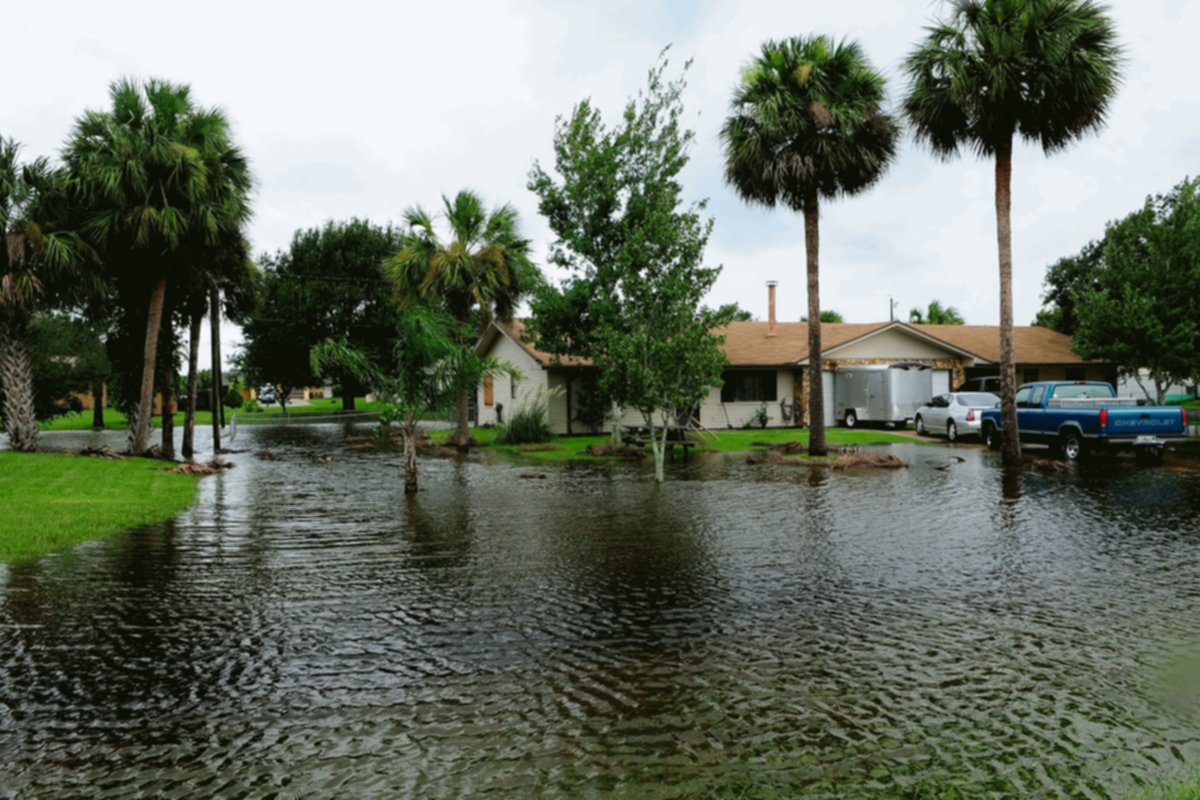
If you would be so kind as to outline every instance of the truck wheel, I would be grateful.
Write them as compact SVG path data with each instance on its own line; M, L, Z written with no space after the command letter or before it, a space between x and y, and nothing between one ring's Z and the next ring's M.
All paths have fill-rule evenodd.
M957 441L958 435L956 423L953 421L949 421L947 427L947 437L950 443L954 443Z
M853 411L846 411L844 418L843 423L846 428L855 428L857 423L856 413Z
M1082 437L1077 432L1069 432L1062 435L1060 442L1060 446L1063 457L1069 461L1078 461L1084 454L1085 449Z
M994 425L989 424L985 426L984 433L985 444L989 450L1000 451L1002 444L999 432Z
M919 415L917 415L914 421L914 426L915 430L918 435L926 435L927 433L922 417Z

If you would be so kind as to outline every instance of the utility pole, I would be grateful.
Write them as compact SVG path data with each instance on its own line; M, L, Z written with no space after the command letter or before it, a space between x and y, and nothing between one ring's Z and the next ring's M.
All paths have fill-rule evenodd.
M889 295L889 321L895 321L894 311L900 302Z

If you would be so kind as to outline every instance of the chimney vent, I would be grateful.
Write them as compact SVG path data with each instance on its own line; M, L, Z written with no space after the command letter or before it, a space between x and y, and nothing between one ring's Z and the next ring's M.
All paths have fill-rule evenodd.
M771 280L766 282L768 290L768 329L767 338L773 338L776 336L776 304L775 302L777 281Z

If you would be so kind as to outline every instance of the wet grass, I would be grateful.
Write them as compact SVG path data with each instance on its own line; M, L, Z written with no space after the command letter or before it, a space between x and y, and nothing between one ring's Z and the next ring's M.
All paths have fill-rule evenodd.
M278 424L286 417L289 421L340 413L343 401L337 398L309 400L307 405L298 406L288 405L286 415L278 404L265 407L260 412L249 412L242 409L226 409L227 424L233 414L238 414L238 424ZM90 409L79 413L73 413L40 423L39 428L44 431L92 430L93 413ZM130 427L126 415L113 408L105 408L104 412L105 428L115 430L126 430ZM382 403L364 401L360 398L356 404L355 412L382 410ZM212 423L212 411L197 411L196 416L197 427L209 427ZM179 411L175 416L175 426L183 426L185 415ZM161 417L155 417L152 421L154 428L161 428Z
M197 495L198 478L171 474L161 471L164 463L140 459L117 461L53 454L31 454L0 452L0 557L0 563L32 557L141 525L169 520L192 503Z
M795 441L808 443L808 429L769 429L714 431L711 435L691 434L689 438L696 442L695 451L739 452L754 450L753 442L765 442L773 444ZM590 445L611 442L610 436L566 436L557 438L550 448L533 450L517 445L495 445L499 430L495 428L476 428L471 431L473 437L493 451L504 452L540 460L568 460L578 458L594 458L583 451ZM872 445L898 443L938 444L882 430L832 428L827 430L827 442L830 447ZM452 434L450 430L434 432L430 437L435 441L441 441Z
M1159 781L1153 784L1137 788L1125 795L1125 800L1200 800L1200 768L1188 776L1169 780Z

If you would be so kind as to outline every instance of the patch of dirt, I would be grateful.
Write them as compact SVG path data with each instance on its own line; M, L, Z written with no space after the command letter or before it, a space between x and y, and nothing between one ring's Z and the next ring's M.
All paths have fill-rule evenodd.
M200 476L207 476L217 474L228 469L232 469L235 465L218 458L206 463L186 463L173 468L168 468L164 470L173 474L182 474Z
M769 449L773 452L782 453L786 455L797 455L806 454L808 450L807 446L803 443L799 441L790 441L773 445Z
M532 452L545 452L563 449L562 446L552 443L541 443L537 444L529 444L517 446L518 451L523 453Z
M830 465L835 469L840 470L852 468L880 468L885 469L906 468L910 465L895 455L884 453L868 453L866 454L847 454L839 456Z
M100 445L90 445L79 452L80 456L87 457L100 458L110 460L125 460L125 456L120 454L108 447Z
M616 457L632 459L645 459L648 455L644 449L630 446L615 447L610 443L604 444L591 444L586 447L584 451L585 455L600 457Z

